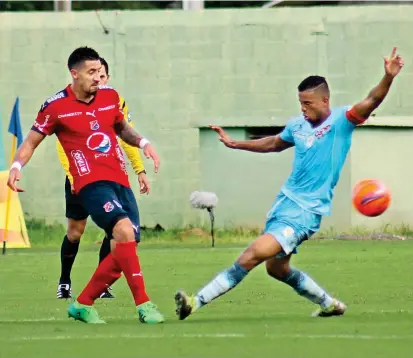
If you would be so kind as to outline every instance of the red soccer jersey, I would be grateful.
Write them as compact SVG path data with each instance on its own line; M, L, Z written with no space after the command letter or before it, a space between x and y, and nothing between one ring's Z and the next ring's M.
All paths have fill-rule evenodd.
M85 185L93 182L106 180L116 182L130 188L124 156L118 143L114 126L124 120L124 116L119 106L119 95L115 90L109 87L101 86L92 101L87 103L78 100L69 85L63 90L51 97L42 105L32 129L44 135L56 134L69 160L70 167L69 169L74 181L74 187L77 194Z

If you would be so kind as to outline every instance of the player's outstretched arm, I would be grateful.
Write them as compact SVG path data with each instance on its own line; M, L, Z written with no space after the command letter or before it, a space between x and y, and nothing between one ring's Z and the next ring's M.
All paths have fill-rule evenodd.
M124 120L123 120L115 125L115 130L118 135L123 141L132 146L137 147L142 149L145 156L152 159L154 163L155 171L157 174L160 164L159 156L156 151L150 142L145 138L138 133Z
M11 167L7 184L13 191L20 192L25 191L21 188L16 186L16 182L21 179L21 168L28 163L37 147L43 140L45 136L31 129L29 133L17 151L16 156L15 154L14 162Z
M219 136L219 140L224 143L228 147L234 149L263 153L280 152L293 146L293 143L287 142L281 139L280 135L272 136L256 140L238 141L232 140L228 135L221 127L217 126L210 125L210 128L217 132Z
M356 121L361 122L367 119L371 114L382 102L385 98L389 91L392 84L394 78L398 75L402 68L404 64L403 60L401 56L397 54L397 47L394 47L390 56L391 57L384 57L384 65L385 73L382 79L377 86L373 88L365 99L358 103L353 106L352 111L355 111L354 115Z

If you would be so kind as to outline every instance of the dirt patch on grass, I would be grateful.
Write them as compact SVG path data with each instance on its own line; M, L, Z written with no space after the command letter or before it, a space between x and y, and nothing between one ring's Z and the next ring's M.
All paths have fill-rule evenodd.
M387 233L364 233L362 234L342 234L331 237L320 237L320 239L325 239L348 240L371 240L400 241L409 240L413 239L413 237L411 236L406 236Z

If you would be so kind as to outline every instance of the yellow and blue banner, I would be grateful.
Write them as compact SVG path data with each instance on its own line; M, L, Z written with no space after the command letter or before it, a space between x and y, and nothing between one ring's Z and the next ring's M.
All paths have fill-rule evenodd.
M0 241L3 245L3 254L6 248L30 248L30 244L24 217L18 194L14 192L7 187L7 183L9 171L6 162L1 130L0 124L0 137L1 141L0 146ZM23 141L19 109L19 98L17 97L14 105L9 124L8 131L12 136L12 146L10 156L10 166L17 150Z

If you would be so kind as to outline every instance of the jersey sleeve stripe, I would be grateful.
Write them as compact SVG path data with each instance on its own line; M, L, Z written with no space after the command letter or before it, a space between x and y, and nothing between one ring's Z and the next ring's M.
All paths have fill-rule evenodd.
M365 122L367 120L361 116L355 111L354 107L353 107L346 111L346 116L349 121L356 125L359 125Z
M37 128L35 128L37 127L33 125L31 128L31 130L36 131L36 132L45 136L47 135L41 131Z

